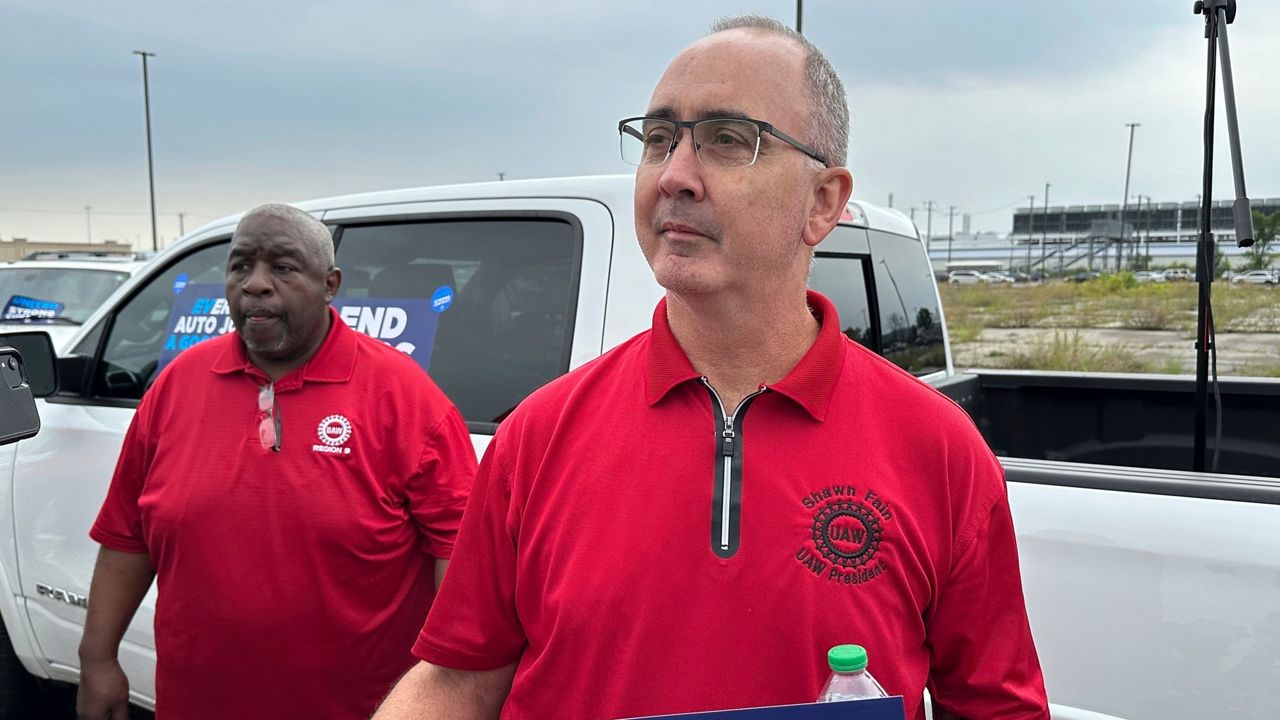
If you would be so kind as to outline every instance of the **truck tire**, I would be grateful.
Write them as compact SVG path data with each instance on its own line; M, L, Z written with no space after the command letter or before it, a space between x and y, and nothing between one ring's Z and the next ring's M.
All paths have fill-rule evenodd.
M26 720L35 716L31 713L41 704L42 690L35 678L24 667L14 651L4 624L0 621L0 720Z

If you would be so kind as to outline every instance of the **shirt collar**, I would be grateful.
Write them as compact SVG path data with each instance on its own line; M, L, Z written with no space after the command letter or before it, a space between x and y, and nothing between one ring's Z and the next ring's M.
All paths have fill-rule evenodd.
M768 387L796 402L817 420L823 421L841 370L846 350L846 339L840 331L838 315L834 306L826 297L809 289L807 299L810 311L820 323L819 335L806 353L792 370L780 381ZM655 309L646 358L645 379L646 400L651 406L656 404L678 385L702 377L691 363L671 331L666 313L666 299L662 298Z
M329 306L330 326L325 339L315 354L299 369L289 373L276 384L278 388L283 389L306 382L345 382L351 379L355 362L357 340L353 332L341 318L336 309ZM212 372L220 374L229 374L239 372L262 376L262 371L253 364L248 357L243 343L236 333L235 341L228 344L213 365Z

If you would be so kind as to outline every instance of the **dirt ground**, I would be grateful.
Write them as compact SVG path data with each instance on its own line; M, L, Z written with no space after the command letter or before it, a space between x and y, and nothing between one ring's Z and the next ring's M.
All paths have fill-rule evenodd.
M1170 367L1173 360L1181 364L1181 373L1194 374L1196 361L1193 335L1176 331L1080 328L1078 332L1083 343L1095 347L1121 347L1133 352L1137 357L1162 367ZM1035 343L1052 341L1055 330L1042 328L996 328L983 330L976 341L952 344L956 368L1003 366L999 359L1011 347L1024 347ZM1256 376L1258 368L1270 368L1280 365L1280 333L1219 333L1217 339L1219 376L1238 374L1237 369L1252 368ZM1059 334L1077 331L1057 329Z

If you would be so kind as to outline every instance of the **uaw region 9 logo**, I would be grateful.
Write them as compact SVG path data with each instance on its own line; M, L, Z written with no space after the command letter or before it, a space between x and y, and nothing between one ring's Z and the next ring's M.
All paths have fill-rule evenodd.
M887 570L877 555L886 532L886 524L892 520L893 512L888 501L869 490L862 491L850 485L834 485L812 492L802 498L801 502L806 510L813 513L809 539L795 554L796 560L814 575L838 584L857 585L874 580Z
M313 452L341 455L349 455L352 449L342 446L350 439L352 432L352 424L344 415L334 414L326 417L320 421L317 430L317 435L320 443L312 446Z

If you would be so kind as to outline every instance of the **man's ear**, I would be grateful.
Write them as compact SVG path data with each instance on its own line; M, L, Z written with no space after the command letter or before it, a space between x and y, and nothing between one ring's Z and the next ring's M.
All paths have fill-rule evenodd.
M340 268L334 267L327 274L325 278L325 294L326 302L331 302L335 297L340 287L342 274Z
M853 190L853 179L849 169L842 167L826 168L814 178L813 201L801 236L806 245L813 247L819 244L836 225L845 211Z

